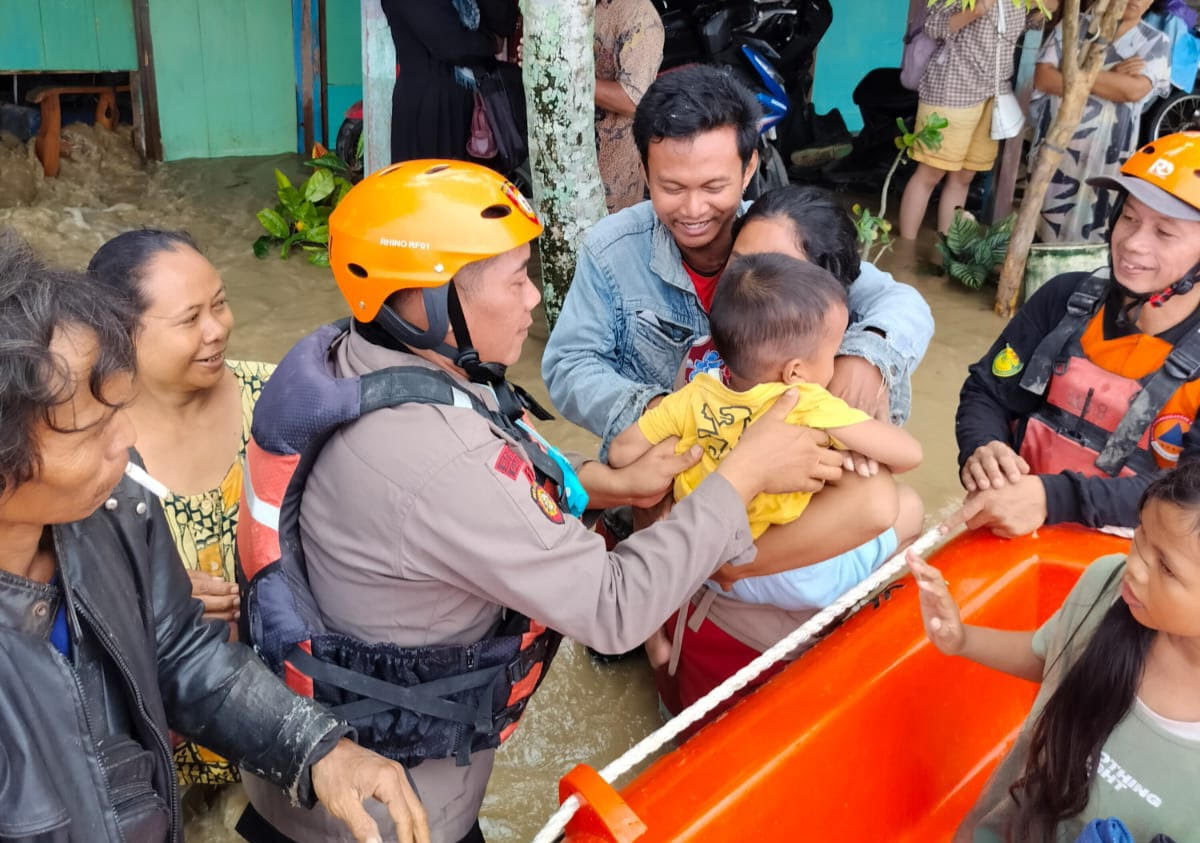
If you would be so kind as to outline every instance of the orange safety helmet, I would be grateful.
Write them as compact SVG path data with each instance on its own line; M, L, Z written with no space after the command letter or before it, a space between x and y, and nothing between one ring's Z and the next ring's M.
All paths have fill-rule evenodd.
M396 291L411 288L431 288L446 285L464 265L506 252L539 237L543 228L532 206L517 188L493 170L470 162L431 159L400 162L368 176L346 194L329 218L329 258L334 277L356 320L367 322L374 320L385 300Z
M1160 213L1173 218L1188 220L1200 220L1200 132L1189 131L1166 135L1150 142L1134 153L1121 167L1120 174L1114 177L1098 177L1087 180L1089 184L1096 187L1122 190Z

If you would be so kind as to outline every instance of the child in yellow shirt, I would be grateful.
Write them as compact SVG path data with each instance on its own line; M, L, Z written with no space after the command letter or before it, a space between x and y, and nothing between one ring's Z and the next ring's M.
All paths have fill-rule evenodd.
M656 444L670 437L679 437L677 453L699 444L704 452L699 463L676 477L673 494L677 501L693 491L735 445L747 426L789 389L799 390L799 400L788 416L790 422L826 431L835 447L856 451L897 473L916 468L922 457L921 445L904 430L872 418L826 391L849 317L845 289L830 273L814 264L777 253L737 257L728 265L717 287L710 313L711 338L728 371L729 385L704 372L670 395L612 441L609 462L618 467L631 463ZM748 602L768 603L792 610L823 608L893 554L900 540L914 537L921 518L910 513L901 538L893 528L875 541L828 561L771 575L743 578L732 585L731 596ZM801 516L811 497L811 493L759 494L747 507L748 522L756 539L771 525L788 523Z

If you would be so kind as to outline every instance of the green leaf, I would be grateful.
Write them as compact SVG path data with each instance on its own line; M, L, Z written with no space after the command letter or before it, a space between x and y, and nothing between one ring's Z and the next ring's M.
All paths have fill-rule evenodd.
M263 235L255 240L252 247L255 257L261 259L267 256L270 247L274 241L273 237L269 235Z
M321 223L317 209L311 201L303 201L297 210L297 231L308 231L320 225Z
M290 226L282 216L272 209L262 209L256 215L258 220L264 229L272 236L278 238L285 238L289 236Z
M336 177L335 182L336 188L331 205L335 209L348 192L352 189L353 185L349 180L340 177Z
M326 169L338 173L349 173L349 166L335 152L328 152L317 158L306 160L303 165L316 169Z
M947 247L957 256L961 257L972 247L973 243L978 236L978 223L960 211L956 211L955 216L946 234Z
M978 289L982 284L982 279L978 274L974 267L968 264L960 262L953 262L946 267L950 276L957 280L965 286L972 289Z
M277 167L274 171L275 179L278 189L286 188L291 186L291 183L287 176L280 170Z
M304 199L314 203L323 200L333 192L335 185L333 174L327 169L318 169L305 182L303 188Z
M305 232L307 241L322 244L327 244L329 237L329 228L327 224L318 225Z
M286 260L289 256L292 246L304 236L301 234L292 234L281 243L280 258Z
M309 254L308 261L311 265L326 267L330 267L328 250L321 250Z
M1011 238L1008 232L999 232L995 236L991 243L991 263L994 268L1002 264L1006 258Z
M299 219L299 209L305 201L299 191L295 187L289 186L278 190L278 196L281 204L285 210L285 214L293 221Z
M903 134L908 132L908 128L903 118L901 117L896 117L896 123L899 131Z

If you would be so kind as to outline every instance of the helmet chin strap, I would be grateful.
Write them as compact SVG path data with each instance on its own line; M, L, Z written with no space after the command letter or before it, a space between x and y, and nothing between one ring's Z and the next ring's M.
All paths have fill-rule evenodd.
M473 345L456 286L452 280L448 285L446 296L446 308L450 326L454 332L457 348L452 358L454 364L465 372L470 381L490 386L496 398L500 411L514 421L523 416L526 409L538 420L550 420L554 417L523 388L508 381L506 377L507 366L499 363L482 361Z
M471 382L489 385L495 395L500 411L514 421L522 416L526 410L539 420L549 420L554 417L521 387L506 381L506 365L482 361L472 342L455 284L452 280L444 287L426 289L421 292L429 328L423 330L399 316L389 305L381 307L373 323L389 339L402 346L433 351L448 359L465 372ZM444 338L451 327L454 331L457 348L448 344Z

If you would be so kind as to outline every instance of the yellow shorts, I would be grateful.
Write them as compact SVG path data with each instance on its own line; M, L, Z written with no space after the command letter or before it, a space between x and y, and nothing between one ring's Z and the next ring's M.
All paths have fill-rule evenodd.
M939 148L931 151L918 145L913 148L912 159L946 171L958 171L962 169L977 171L986 171L992 168L998 149L998 142L990 137L993 97L975 106L960 109L919 103L915 126L921 127L930 114L936 113L950 123L942 132L942 142Z

